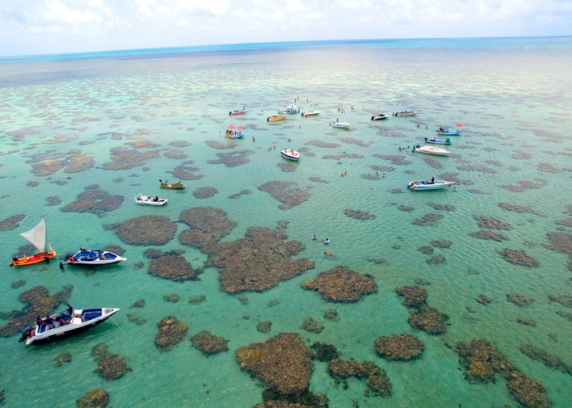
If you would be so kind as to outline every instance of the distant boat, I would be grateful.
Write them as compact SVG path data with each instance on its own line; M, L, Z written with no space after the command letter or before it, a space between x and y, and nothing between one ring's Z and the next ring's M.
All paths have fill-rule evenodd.
M154 198L150 196L145 196L141 194L140 194L136 197L134 197L135 202L140 205L144 205L161 206L167 203L169 201L166 199L162 199L157 196Z
M310 116L317 116L321 113L318 111L309 111L301 113L301 117L302 116L306 118Z
M43 343L59 339L64 339L89 329L101 323L109 318L120 310L119 308L91 308L89 309L83 309L75 310L71 309L72 313L67 315L63 313L50 315L43 319L41 324L36 323L34 327L29 327L24 330L19 341L26 341L25 345L30 345L38 343ZM48 323L43 322L48 319Z
M47 226L44 217L35 227L28 231L20 234L23 237L41 252L28 256L25 255L21 258L14 256L9 266L25 266L35 264L42 262L47 262L56 256L56 252L52 248L47 239Z
M346 122L342 122L336 121L336 122L331 123L332 127L344 129L349 129L350 125L350 123Z
M427 143L434 144L451 145L450 139L448 138L444 139L437 139L433 137L434 138L425 138L425 142Z
M229 112L229 116L234 116L243 115L247 113L249 111L244 109L242 110L237 110Z
M417 116L415 115L419 112L415 111L403 111L401 112L397 112L392 116L401 117L410 117Z
M447 150L434 146L421 146L423 147L416 148L413 152L425 153L423 154L439 155L446 156L450 154L451 153Z
M415 191L423 191L441 189L447 187L455 183L447 181L440 180L436 180L432 179L430 180L415 180L408 183L407 187Z
M374 114L371 118L372 121L384 120L388 118L388 116L384 114L380 113L381 114Z
M169 181L162 182L164 181L160 180L160 186L161 188L172 189L184 189L186 186L186 184L180 182L180 181L172 183L167 182Z
M281 151L281 155L285 158L291 160L298 161L300 157L300 153L298 151L291 149L285 149Z
M447 128L441 128L436 131L438 135L451 136L460 136L461 134L461 130L450 130Z
M300 110L296 105L292 104L291 104L286 107L286 108L281 110L277 110L277 113L282 114L296 114L300 112Z
M95 266L113 264L128 260L121 256L109 251L95 250L87 250L81 247L81 250L74 254L69 251L66 255L66 260L63 264L76 265L84 265Z
M288 117L284 115L274 115L267 118L268 123L269 122L273 122L282 121L286 119Z

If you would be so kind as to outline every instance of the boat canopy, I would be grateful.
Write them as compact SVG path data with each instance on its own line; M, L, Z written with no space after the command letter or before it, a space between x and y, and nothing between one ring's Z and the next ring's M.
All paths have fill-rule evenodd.
M295 104L291 104L287 106L286 109L289 110L298 110L298 108Z
M41 252L46 252L46 246L51 253L53 250L48 242L46 242L47 227L44 218L43 217L39 223L36 226L30 230L21 234L19 234L28 241Z

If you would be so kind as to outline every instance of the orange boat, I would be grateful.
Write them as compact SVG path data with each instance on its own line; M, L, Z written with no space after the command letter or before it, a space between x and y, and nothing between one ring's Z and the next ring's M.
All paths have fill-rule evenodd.
M284 115L274 115L269 117L268 116L267 121L270 122L282 121L284 120L288 117Z
M19 258L16 256L13 257L13 262L8 266L25 266L35 264L42 262L47 262L56 256L56 252L52 249L50 244L46 241L47 231L45 220L44 218L32 229L24 233L19 234L35 246L40 252L29 256L24 255L23 257Z

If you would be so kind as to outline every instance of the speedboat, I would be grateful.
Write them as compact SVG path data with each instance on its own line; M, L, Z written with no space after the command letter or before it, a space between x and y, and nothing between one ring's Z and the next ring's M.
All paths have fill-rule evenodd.
M317 116L321 113L318 111L309 111L301 113L301 117L302 116L306 118L310 116Z
M140 196L134 197L135 202L138 204L142 205L146 205L161 206L167 203L167 201L169 200L160 198L157 196L154 198L150 196L145 196L141 194L138 195Z
M282 114L295 114L300 113L300 110L296 105L292 104L291 104L286 107L286 108L281 110L277 110L277 113Z
M23 257L14 256L9 266L25 266L35 264L42 262L47 262L56 256L56 252L52 248L47 239L47 226L44 217L35 227L28 231L21 234L19 234L41 252L28 256L24 255Z
M412 152L426 153L424 154L439 155L446 156L450 154L451 153L447 150L434 146L423 146L418 148L417 148Z
M347 129L350 127L350 123L346 122L339 122L337 121L332 123L332 127L338 128Z
M461 130L450 130L447 128L441 128L436 131L438 135L451 136L460 136L461 134Z
M160 186L161 188L174 189L184 189L186 186L186 184L182 183L179 181L174 183L170 183L167 181L163 182L162 180L158 180L160 181Z
M71 313L66 314L64 313L50 315L38 322L33 327L29 327L23 330L22 335L19 341L25 341L27 345L42 343L59 339L63 339L89 329L106 320L119 311L119 308L96 308L73 310L70 306Z
M283 115L274 115L267 118L268 123L269 122L272 122L281 121L285 120L287 116Z
M63 264L76 265L86 265L93 266L113 264L123 261L126 261L127 259L109 251L95 250L86 250L85 248L81 248L81 250L75 254L68 252L66 255L67 260Z
M249 111L244 109L242 110L237 110L229 112L229 116L234 116L243 115L247 113Z
M291 149L285 149L281 151L281 155L286 159L298 161L300 157L300 153L298 151Z
M421 191L441 189L449 186L455 183L447 181L439 180L435 180L433 178L429 180L415 180L408 183L407 188L411 189L415 191Z
M400 117L410 117L417 116L415 115L419 112L415 111L404 111L400 112L397 112L393 114L393 116Z
M448 138L444 139L437 139L434 137L432 138L425 138L425 142L428 143L434 144L451 145L450 139Z
M371 118L372 121L384 120L388 118L388 116L384 114L380 113L381 114L374 114Z

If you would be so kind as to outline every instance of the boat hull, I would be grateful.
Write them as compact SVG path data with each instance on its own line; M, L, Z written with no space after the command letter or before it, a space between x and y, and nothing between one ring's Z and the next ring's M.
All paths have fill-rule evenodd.
M11 263L9 266L11 267L16 266L26 266L44 262L46 261L46 257L44 253L38 253L31 256L19 258ZM50 259L54 258L56 255L56 251L48 252L47 258Z
M267 121L270 122L275 122L282 121L286 119L286 116L282 115L283 116L271 116L267 118Z
M144 196L140 194L138 197L134 197L136 204L141 205L161 206L167 203L168 201L167 199L163 199L159 198L159 200L155 202L153 198L148 196Z
M350 125L349 123L345 122L335 122L332 124L332 128L333 127L341 129L349 129Z
M448 156L450 153L449 151L444 149L432 146L424 146L415 150L416 153L420 153L434 155L444 156Z
M120 310L119 308L93 308L95 309L74 310L74 316L72 322L62 326L58 326L52 329L42 331L41 327L36 324L34 330L35 334L26 340L26 345L37 345L59 340L62 340L83 332L98 325L108 319ZM88 318L89 314L93 315L100 314L98 317ZM57 315L52 316L57 317Z
M233 111L229 112L229 116L237 116L246 114L249 111L247 110L242 110L238 111Z
M388 116L384 115L373 115L371 118L372 121L377 121L384 120L388 119Z
M437 134L441 136L459 136L461 135L461 131L437 131Z
M282 150L281 153L282 157L283 157L289 160L298 161L300 156L299 152L292 150L288 149L286 150Z
M162 188L171 189L184 189L186 186L186 184L177 185L169 184L160 184L161 189Z
M127 259L111 252L107 251L100 251L84 250L78 252L72 256L71 255L65 263L69 265L95 266L108 265L117 263L128 260Z
M416 111L414 112L398 112L393 116L400 117L412 117L416 116L417 112Z
M451 145L451 142L447 140L433 139L425 139L426 144L427 143L434 144L447 145Z
M300 115L306 118L312 116L317 116L321 113L319 112L304 112Z

